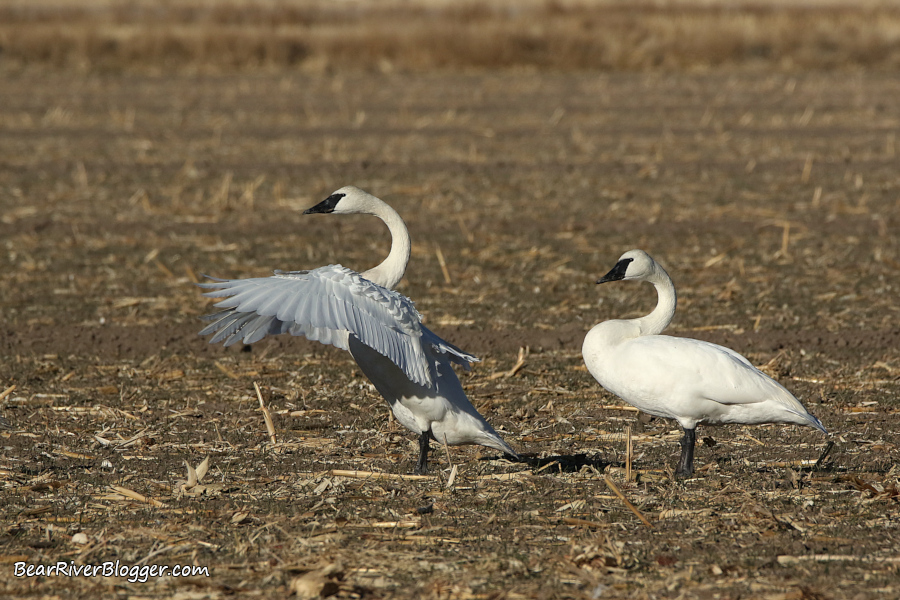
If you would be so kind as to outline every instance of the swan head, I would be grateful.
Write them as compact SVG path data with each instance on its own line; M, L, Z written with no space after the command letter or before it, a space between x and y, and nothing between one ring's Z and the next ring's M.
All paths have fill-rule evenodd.
M646 280L654 274L659 266L646 252L636 249L624 253L613 268L595 283L599 284L613 281L626 280Z
M335 191L327 198L309 209L305 210L303 214L331 213L336 214L357 214L362 213L371 214L376 205L384 203L374 196L354 186L345 186Z

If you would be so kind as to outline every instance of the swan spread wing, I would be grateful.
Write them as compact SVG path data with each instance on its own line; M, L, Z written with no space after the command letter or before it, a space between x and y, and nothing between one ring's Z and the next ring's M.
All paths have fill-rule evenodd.
M444 340L423 325L421 326L424 342L430 345L432 352L445 359L462 366L465 370L469 370L472 362L479 362L480 359L460 349L454 345Z
M204 296L226 298L215 305L226 310L203 317L213 322L201 331L200 335L214 334L209 343L224 342L226 347L240 341L249 344L273 334L288 333L349 350L346 332L391 360L414 382L424 386L430 386L435 372L434 360L427 357L423 341L458 363L474 359L441 339L421 325L420 317L411 300L400 294L369 281L356 272L338 265L332 265L309 271L277 272L272 277L231 280L215 280L197 285L212 290Z

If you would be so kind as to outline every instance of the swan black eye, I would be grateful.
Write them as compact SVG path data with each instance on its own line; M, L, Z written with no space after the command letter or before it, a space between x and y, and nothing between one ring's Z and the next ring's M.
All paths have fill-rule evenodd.
M338 203L347 194L341 193L335 193L330 196L318 204L306 210L303 214L332 213Z

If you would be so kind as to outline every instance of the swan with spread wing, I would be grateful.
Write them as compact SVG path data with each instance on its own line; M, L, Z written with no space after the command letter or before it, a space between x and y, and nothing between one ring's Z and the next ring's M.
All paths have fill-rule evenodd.
M456 363L466 369L478 359L440 338L421 323L421 318L410 299L392 289L402 280L410 257L411 246L408 231L400 215L382 200L352 185L341 188L303 214L371 214L383 220L393 237L389 256L377 266L361 274L337 264L306 271L277 272L271 277L230 280L219 279L198 285L211 290L203 295L223 299L215 305L223 311L203 317L212 321L199 335L213 334L210 343L251 344L269 335L288 333L348 350L364 373L390 405L396 420L419 436L419 458L414 472L425 474L430 440L451 445L476 444L493 448L517 458L515 451L502 439L469 401L451 364Z

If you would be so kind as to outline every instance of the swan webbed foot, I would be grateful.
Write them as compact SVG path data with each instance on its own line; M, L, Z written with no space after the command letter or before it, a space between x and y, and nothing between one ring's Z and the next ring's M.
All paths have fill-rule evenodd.
M684 428L684 435L680 442L681 448L681 453L678 466L675 472L676 478L681 479L690 478L693 474L693 458L696 436L696 430Z
M413 474L419 475L423 475L427 474L427 459L430 446L430 431L425 431L420 434L419 441L420 454Z

